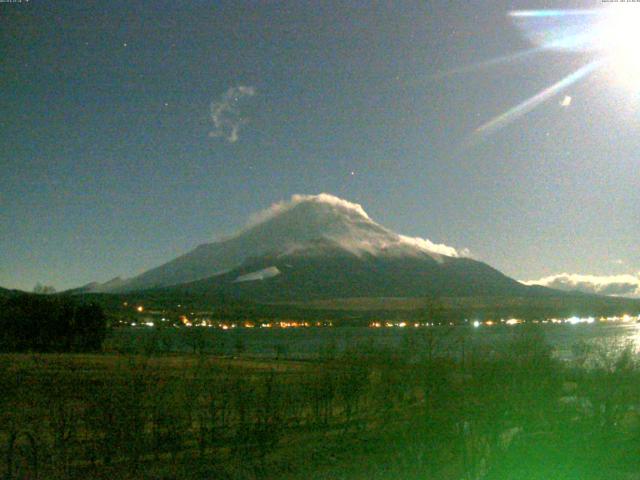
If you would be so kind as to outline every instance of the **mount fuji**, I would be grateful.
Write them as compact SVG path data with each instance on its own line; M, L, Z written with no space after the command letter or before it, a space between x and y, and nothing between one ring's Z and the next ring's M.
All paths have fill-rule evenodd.
M226 293L259 301L272 301L359 297L416 297L421 296L526 295L538 291L541 287L528 287L504 275L486 264L467 257L466 252L425 239L400 235L373 221L361 206L328 194L313 195L294 195L290 200L277 203L254 217L246 228L235 235L220 241L204 244L177 258L128 280L117 279L103 284L91 284L84 287L85 292L128 292L146 290L170 289L176 292L205 294L213 292Z

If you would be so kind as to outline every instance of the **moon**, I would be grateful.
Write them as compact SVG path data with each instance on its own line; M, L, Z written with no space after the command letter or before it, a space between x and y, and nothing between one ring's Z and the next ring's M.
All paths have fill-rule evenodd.
M617 9L608 13L602 21L600 35L604 52L615 78L614 80L640 93L640 3L631 8Z

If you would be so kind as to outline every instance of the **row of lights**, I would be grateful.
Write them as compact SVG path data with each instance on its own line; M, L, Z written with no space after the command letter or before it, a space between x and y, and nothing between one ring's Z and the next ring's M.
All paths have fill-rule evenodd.
M592 324L596 322L616 322L621 323L640 322L640 316L633 316L624 314L626 315L620 316L600 317L597 319L594 317L580 317L574 316L562 319L556 318L541 320L532 320L531 323L538 324L569 324L573 325L580 324ZM513 325L525 323L524 320L512 318L507 320L501 319L499 323L503 323L509 325ZM472 325L477 328L482 325L491 326L499 322L489 321L482 322L475 320Z
M640 316L623 315L621 316L601 317L597 319L594 317L580 317L574 316L562 319L555 318L542 320L532 320L531 323L538 324L569 324L573 325L580 324L592 324L596 322L620 322L624 323L635 322L640 322ZM425 327L431 327L436 325L434 322L412 323L404 322L388 322L374 321L369 324L369 328L399 328L412 327L416 328ZM526 323L524 319L510 318L509 319L491 320L482 321L476 320L471 322L472 326L476 328L483 326L493 326L498 324L515 325ZM454 322L449 322L448 326L454 326ZM438 325L444 325L440 322ZM467 319L464 323L468 323Z
M239 323L214 322L207 320L197 320L192 321L183 315L179 317L179 324L185 327L200 327L217 328L225 330L240 328L299 328L322 327L332 327L334 322L328 321L306 322L287 321L273 322L252 322L248 321ZM142 322L132 322L128 325L135 327L140 326L154 327L156 323L149 320ZM166 322L169 320L163 317L160 322ZM173 326L179 327L178 324ZM122 321L119 323L126 323Z
M314 326L319 327L330 327L334 325L329 321L319 322L311 322L281 321L279 322L258 323L252 322L245 322L239 325L244 328L301 328ZM562 319L555 318L542 320L533 320L532 323L536 324L540 323L545 324L549 323L556 324L593 324L597 320L593 317L581 317L573 316L568 318ZM408 326L412 326L416 328L423 327L430 327L435 326L435 322L417 322L411 323L403 322L384 322L376 321L370 323L368 327L375 328L404 328ZM523 319L510 318L497 321L489 320L482 322L476 319L472 323L473 327L477 328L483 325L488 326L492 326L500 323L508 325L515 325L525 323ZM622 322L624 323L640 321L640 316L633 316L626 314L621 316L599 317L598 322ZM215 324L206 320L196 321L195 326L206 327L212 327L216 326L224 330L233 329L237 328L239 324L233 323L221 323ZM185 315L179 317L181 323L185 326L190 327L194 326L194 322L190 321ZM140 324L141 325L152 327L155 325L151 320ZM144 307L140 305L136 307L136 311L140 313L144 312ZM130 326L138 326L137 322L132 322ZM163 322L167 321L166 317L161 319ZM449 322L450 327L455 323ZM124 306L128 305L125 301Z

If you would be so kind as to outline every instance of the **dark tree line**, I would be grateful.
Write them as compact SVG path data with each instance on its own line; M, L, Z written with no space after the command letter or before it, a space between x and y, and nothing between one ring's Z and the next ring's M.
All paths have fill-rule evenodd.
M40 352L84 352L100 350L106 334L106 317L101 307L95 304L79 304L69 298L54 297L37 295L22 295L6 299L0 306L0 351L13 352L35 351Z

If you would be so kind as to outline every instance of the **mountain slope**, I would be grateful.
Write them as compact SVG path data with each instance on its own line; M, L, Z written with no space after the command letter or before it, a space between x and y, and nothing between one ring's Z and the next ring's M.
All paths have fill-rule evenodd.
M529 296L536 291L507 277L484 263L465 258L452 258L445 262L440 262L427 255L420 257L402 257L365 255L361 256L335 251L333 255L307 255L296 253L276 258L265 257L223 274L194 282L163 288L164 291L176 294L205 295L215 293L223 293L239 298L262 302L287 301L302 301L338 298L371 297L477 296L506 295ZM272 272L269 276L257 275L249 280L244 280L257 272Z
M11 290L0 287L0 298L8 297L12 295L13 293Z

